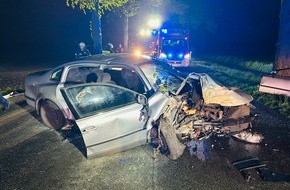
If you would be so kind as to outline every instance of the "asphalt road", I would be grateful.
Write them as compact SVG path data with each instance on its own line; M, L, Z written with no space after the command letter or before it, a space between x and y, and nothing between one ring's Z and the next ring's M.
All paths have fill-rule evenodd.
M290 189L290 183L284 182L264 182L254 169L250 171L252 178L247 183L240 173L230 164L234 161L252 157L257 157L266 162L267 167L275 172L290 174L290 147L289 143L290 136L289 121L272 110L267 110L261 105L256 105L263 115L262 119L258 117L253 128L265 136L264 141L260 144L249 144L235 140L229 137L212 138L199 145L198 154L191 154L190 148L186 149L183 155L175 162L162 155L158 155L158 159L152 159L152 149L148 144L126 151L98 158L87 159L83 154L83 147L82 140L77 132L58 133L43 126L35 112L26 103L23 96L18 96L9 99L12 107L5 113L0 113L0 189L31 189L71 189L123 189L127 190L144 189L214 189Z

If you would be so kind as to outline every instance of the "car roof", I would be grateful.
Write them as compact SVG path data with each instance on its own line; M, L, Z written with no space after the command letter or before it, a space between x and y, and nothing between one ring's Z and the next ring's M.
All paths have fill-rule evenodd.
M60 67L73 65L92 64L120 64L124 65L133 66L140 65L145 63L152 62L150 58L148 58L141 56L137 56L133 54L127 53L112 53L108 54L105 54L93 55L85 59L69 62L58 66L58 68Z
M173 68L172 66L161 60L152 60L152 58L148 56L136 56L135 54L129 53L110 53L108 54L101 54L93 55L85 59L68 62L51 69L50 72L53 71L57 70L64 67L75 66L85 66L83 65L90 66L100 66L101 64L108 65L116 64L117 65L123 65L131 67L137 67L138 65L142 65L147 63L151 64L155 64L162 65L163 68L175 73L175 72L179 73L179 75L185 78L187 76Z

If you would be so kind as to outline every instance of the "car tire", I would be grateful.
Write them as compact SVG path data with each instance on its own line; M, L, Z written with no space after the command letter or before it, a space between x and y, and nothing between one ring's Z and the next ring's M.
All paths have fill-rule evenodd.
M161 154L163 154L167 156L171 155L170 154L170 150L168 146L165 138L163 134L161 132L160 134L160 142L161 140L160 144L160 148L159 149Z
M62 112L56 104L51 101L47 100L43 102L42 101L40 108L40 115L43 122L46 126L55 130L62 130L60 129L64 126L65 120L65 119Z
M175 160L180 157L183 153L185 148L185 145L181 143L178 139L176 135L175 130L170 121L167 117L160 119L160 123L159 125L161 132L161 139L162 143L161 150L164 151L166 156L170 159Z

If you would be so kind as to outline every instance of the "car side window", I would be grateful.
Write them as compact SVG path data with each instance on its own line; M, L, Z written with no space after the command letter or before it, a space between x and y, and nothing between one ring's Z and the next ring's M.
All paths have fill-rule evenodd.
M55 71L51 74L51 76L50 80L58 82L60 81L63 71L63 68L60 69Z
M117 67L109 68L109 67L104 70L104 71L110 74L112 78L112 79L115 83L117 85L127 88L136 92L140 94L145 94L148 90L147 88L142 81L141 77L139 75L134 69L127 67Z
M66 83L84 83L85 79L84 78L79 71L79 68L77 67L73 67L75 68L70 68L68 71L68 73L66 79Z
M98 67L73 67L69 68L67 76L65 82L66 80L66 84L79 84L88 82L92 82L94 81L96 82L98 75L101 71ZM88 77L90 78L88 81ZM95 77L92 76L95 75Z
M84 85L73 87L66 89L66 95L69 100L77 113L78 117L81 118L97 114L97 113L104 112L116 109L137 102L135 97L135 93L122 88L110 86L105 84L100 85Z
M121 81L121 86L123 86L129 89L137 92L141 94L144 94L145 92L145 87L138 74L134 70L127 68L122 68L121 73L122 78Z

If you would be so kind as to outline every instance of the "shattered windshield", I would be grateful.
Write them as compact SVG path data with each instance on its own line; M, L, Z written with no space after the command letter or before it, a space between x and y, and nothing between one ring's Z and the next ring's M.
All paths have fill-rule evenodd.
M182 79L182 78L172 73L168 70L164 68L160 65L150 64L143 64L145 65L141 65L140 67L146 76L152 86L157 89L163 92L165 92L169 91L173 93L176 93L180 86L183 80Z

